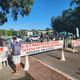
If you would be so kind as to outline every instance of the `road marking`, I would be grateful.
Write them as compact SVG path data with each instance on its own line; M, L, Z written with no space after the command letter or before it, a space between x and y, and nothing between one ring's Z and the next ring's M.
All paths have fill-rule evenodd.
M72 80L79 80L65 73L64 72L52 67L42 61L37 59L33 57L30 58L32 58L46 66L52 69L53 70L54 70L59 73Z

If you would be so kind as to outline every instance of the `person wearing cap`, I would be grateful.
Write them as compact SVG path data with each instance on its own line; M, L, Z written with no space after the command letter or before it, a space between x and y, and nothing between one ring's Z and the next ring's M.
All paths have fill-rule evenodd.
M20 72L20 60L21 48L21 43L17 42L16 37L11 38L13 39L13 41L11 45L12 51L12 59L15 66L15 74Z

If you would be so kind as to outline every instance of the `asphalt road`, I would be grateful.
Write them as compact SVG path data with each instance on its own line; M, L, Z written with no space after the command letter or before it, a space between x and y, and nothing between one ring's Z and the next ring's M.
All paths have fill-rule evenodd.
M79 52L77 53L65 52L65 61L61 61L61 55L62 51L60 50L53 50L55 51L51 51L36 55L33 55L33 57L37 59L38 60L39 60L48 65L52 67L53 68L54 68L59 71L68 76L74 79L75 80L80 80L80 53ZM79 47L78 50L80 50Z

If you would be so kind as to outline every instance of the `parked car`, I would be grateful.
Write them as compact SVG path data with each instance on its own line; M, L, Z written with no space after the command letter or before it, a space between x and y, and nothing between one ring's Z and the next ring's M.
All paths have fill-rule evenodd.
M23 39L21 38L17 38L17 42L23 42Z
M38 41L40 38L40 36L34 35L30 37L25 40L29 42L34 41Z

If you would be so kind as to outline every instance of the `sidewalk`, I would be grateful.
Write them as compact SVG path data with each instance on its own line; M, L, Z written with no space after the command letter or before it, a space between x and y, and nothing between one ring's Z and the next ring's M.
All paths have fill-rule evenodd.
M4 69L0 70L0 80L35 80L26 72L22 70L24 69L21 69L21 71L19 75L13 75L12 73L13 71L10 66L5 66L7 65L4 66L3 64L3 68Z
M3 68L4 69L0 70L0 80L70 80L68 78L57 72L48 67L41 63L31 56L29 56L29 61L30 61L29 65L30 63L30 67L29 71L23 71L23 69L21 70L20 75L17 76L13 75L12 74L12 69L8 66L3 66ZM25 57L24 56L22 60L24 61L22 61L24 65L25 61Z

